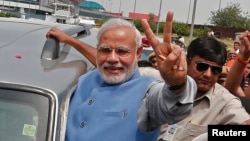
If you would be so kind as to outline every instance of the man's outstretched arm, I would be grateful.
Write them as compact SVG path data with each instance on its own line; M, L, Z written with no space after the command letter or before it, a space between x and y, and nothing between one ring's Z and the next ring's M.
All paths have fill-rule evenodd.
M96 56L97 50L96 48L89 45L74 38L73 37L66 34L59 29L55 27L53 27L47 32L46 37L52 36L56 38L59 42L65 43L70 45L80 52L82 54L95 66L96 66Z

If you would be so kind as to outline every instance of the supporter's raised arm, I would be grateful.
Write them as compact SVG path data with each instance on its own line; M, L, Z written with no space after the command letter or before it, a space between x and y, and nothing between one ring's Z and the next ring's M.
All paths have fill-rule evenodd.
M231 68L227 77L225 86L229 91L237 96L246 96L250 97L250 87L247 88L245 92L243 90L240 85L241 82L244 76L244 70L249 60L250 54L250 33L249 31L245 31L240 37L241 45L239 49L239 53L236 59L236 60Z

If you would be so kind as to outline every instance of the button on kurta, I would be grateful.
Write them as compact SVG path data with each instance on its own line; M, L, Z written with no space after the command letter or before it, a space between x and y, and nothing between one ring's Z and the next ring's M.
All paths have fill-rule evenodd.
M80 124L81 129L82 128L85 127L85 122L83 120Z
M88 102L88 105L90 105L94 102L93 101L91 98Z

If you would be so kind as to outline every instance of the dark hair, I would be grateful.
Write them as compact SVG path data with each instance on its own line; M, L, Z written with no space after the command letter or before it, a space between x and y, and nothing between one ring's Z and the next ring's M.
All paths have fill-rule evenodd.
M192 41L188 47L187 52L187 59L190 60L194 57L197 56L198 56L205 59L209 61L215 62L221 65L224 65L226 61L227 57L227 53L226 46L225 44L219 41L213 37L198 37Z

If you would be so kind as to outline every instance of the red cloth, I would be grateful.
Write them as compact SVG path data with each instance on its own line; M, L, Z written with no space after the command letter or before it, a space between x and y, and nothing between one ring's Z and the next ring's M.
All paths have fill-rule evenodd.
M230 60L226 63L227 68L228 67L232 67L233 63L234 65L235 59L232 59Z

